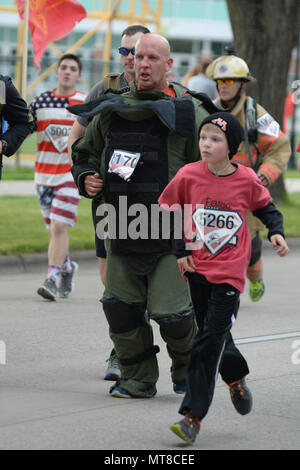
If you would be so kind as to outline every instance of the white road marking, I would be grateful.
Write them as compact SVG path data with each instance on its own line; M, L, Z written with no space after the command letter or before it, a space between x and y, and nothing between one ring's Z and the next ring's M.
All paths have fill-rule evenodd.
M300 337L300 331L298 332L294 332L277 334L269 335L258 336L245 338L242 338L234 340L235 344L243 344L256 343L263 342L280 340L287 339L295 337Z

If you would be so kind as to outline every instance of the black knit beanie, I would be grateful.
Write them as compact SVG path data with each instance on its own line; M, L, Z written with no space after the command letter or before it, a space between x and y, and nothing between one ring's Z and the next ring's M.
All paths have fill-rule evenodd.
M239 145L244 138L244 131L237 118L228 112L217 112L206 117L202 122L199 129L199 135L201 130L204 125L210 123L215 125L225 133L227 140L229 148L229 158L231 159L236 153L238 149Z

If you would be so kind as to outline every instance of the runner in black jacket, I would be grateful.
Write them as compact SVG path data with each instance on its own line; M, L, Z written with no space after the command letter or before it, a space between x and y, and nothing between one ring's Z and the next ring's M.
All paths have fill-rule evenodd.
M9 156L13 155L18 149L24 140L32 131L34 126L33 119L29 111L26 103L22 98L13 84L11 78L0 74L0 154L0 178L1 180L2 162L2 154ZM3 123L3 118L8 124L8 129L4 132Z

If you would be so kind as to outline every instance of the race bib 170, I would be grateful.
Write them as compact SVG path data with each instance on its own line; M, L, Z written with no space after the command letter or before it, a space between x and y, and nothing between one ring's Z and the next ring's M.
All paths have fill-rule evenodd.
M126 181L128 181L133 173L136 167L141 156L141 154L139 153L116 149L113 154L109 162L108 172L116 174Z

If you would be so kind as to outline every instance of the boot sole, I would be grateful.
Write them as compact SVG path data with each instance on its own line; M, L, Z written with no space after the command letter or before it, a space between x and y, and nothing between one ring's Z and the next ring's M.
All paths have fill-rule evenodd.
M112 397L114 397L126 399L130 399L133 397L129 395L125 395L117 391L113 391L111 394Z
M108 374L106 374L104 378L104 380L109 381L117 381L120 377L120 373L119 375L110 373Z
M48 290L43 286L39 288L37 292L39 295L48 300L55 301L55 297L53 293L50 293L52 292Z

